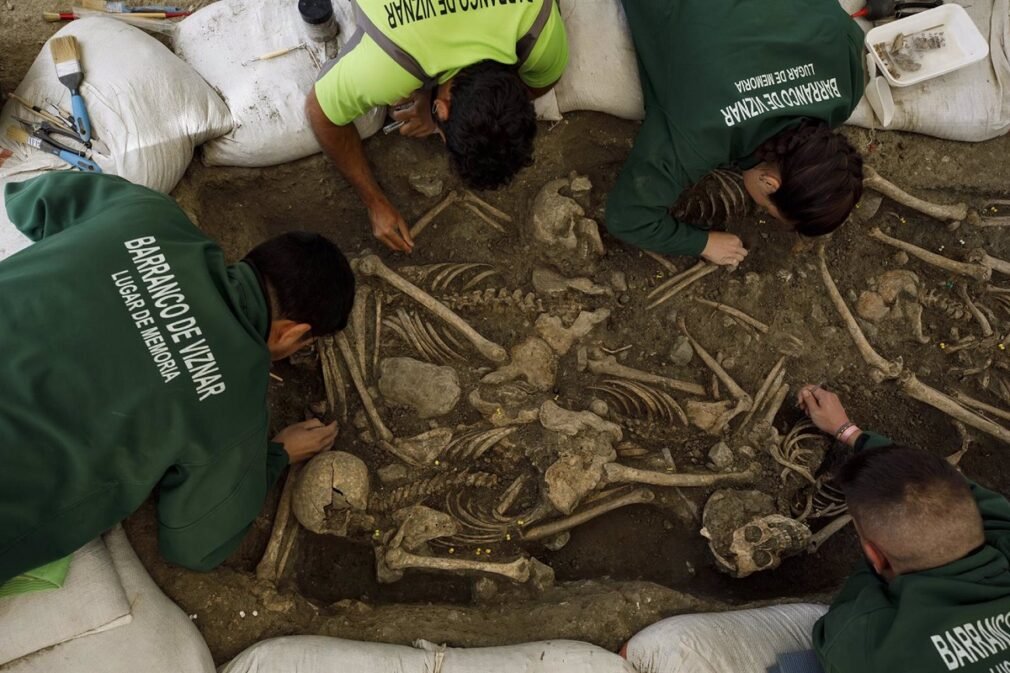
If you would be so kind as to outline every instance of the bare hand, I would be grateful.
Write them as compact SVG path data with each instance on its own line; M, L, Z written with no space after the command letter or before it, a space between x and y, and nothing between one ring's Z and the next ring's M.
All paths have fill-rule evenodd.
M708 241L701 255L706 260L719 266L735 266L744 261L749 253L738 236L724 232L709 232Z
M369 208L369 217L372 225L373 235L391 249L395 251L408 253L412 252L414 244L411 238L408 225L398 211L386 200L377 206Z
M838 395L813 384L802 387L798 395L798 405L810 418L821 431L834 436L840 428L850 421Z
M273 441L283 444L285 450L288 454L291 463L297 463L308 459L322 451L332 448L338 433L338 429L336 421L327 426L317 419L313 419L289 426L280 432Z
M403 121L404 125L399 128L401 135L420 138L435 134L438 129L431 115L430 96L430 91L419 91L395 105L390 111L390 116L397 121Z

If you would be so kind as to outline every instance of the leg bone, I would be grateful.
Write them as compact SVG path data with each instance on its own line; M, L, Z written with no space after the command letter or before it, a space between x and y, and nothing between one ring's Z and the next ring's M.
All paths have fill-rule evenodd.
M962 221L969 217L969 210L967 205L963 203L951 205L938 205L920 199L909 194L882 177L873 168L866 166L864 170L864 186L872 189L900 204L915 210L928 216L941 221Z
M379 414L372 398L368 391L361 373L358 369L354 354L346 337L343 333L338 333L335 338L338 347L343 357L351 378L359 394L366 412L372 424L377 439L388 442L393 439L393 435L383 422Z
M649 373L620 364L614 356L608 356L601 359L589 360L588 365L589 371L595 374L619 377L663 387L672 390L702 397L706 395L704 387L699 385Z
M502 563L484 562L459 558L444 558L423 556L412 554L400 548L393 548L386 552L385 561L389 568L393 570L402 570L410 568L447 571L452 572L483 573L499 575L520 583L526 582L530 576L530 563L528 558L521 558L509 563Z
M982 431L995 437L1005 443L1010 443L1010 430L978 415L963 406L951 397L920 382L914 374L906 371L902 375L898 385L904 393L915 400L928 404L966 425Z
M607 501L573 514L566 518L529 529L523 535L523 541L534 541L548 538L576 527L613 510L627 506L652 502L655 498L655 494L651 490L642 488L629 492L624 495Z
M910 243L886 235L878 228L873 228L869 233L869 237L901 250L929 264L954 274L970 277L977 281L984 282L990 280L992 273L992 269L981 264L959 262L937 254Z
M256 575L258 579L276 582L284 571L281 563L282 551L288 538L293 538L296 533L296 526L290 526L293 518L291 505L294 487L301 466L296 464L290 467L284 483L274 520L274 524L271 533L264 555L256 568Z
M703 361L713 372L726 387L730 395L735 399L739 401L745 401L747 405L752 404L752 400L749 394L744 391L726 371L690 334L686 328L686 324L682 316L680 317L677 324L679 329L687 338L696 352Z
M418 220L410 230L410 234L411 238L415 238L443 211L449 206L456 202L460 197L456 191L451 191L445 198L426 213Z
M746 484L751 483L760 475L760 467L756 464L751 465L748 469L742 472L711 474L697 474L667 473L633 468L616 463L610 463L604 466L604 478L607 483L634 483L645 484L662 487L707 487L722 484Z

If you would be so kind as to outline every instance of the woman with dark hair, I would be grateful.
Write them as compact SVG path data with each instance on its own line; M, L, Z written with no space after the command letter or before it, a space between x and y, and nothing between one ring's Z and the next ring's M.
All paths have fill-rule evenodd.
M606 224L611 234L634 245L666 254L700 256L719 265L739 264L748 252L735 234L704 231L700 223L680 221L669 210L687 188L718 167L733 165L743 170L745 189L758 205L803 236L828 234L842 224L862 194L862 159L846 139L832 131L849 117L864 92L862 31L835 0L709 0L704 3L662 0L623 0L637 53L647 115L630 156L608 200Z

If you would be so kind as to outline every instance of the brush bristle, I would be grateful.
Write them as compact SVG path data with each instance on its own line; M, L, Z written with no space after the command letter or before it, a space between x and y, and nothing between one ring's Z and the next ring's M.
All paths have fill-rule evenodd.
M105 12L107 9L106 0L77 0L76 4L84 8L95 11L100 11Z
M74 36L63 36L65 37L53 38L50 43L51 52L55 63L64 63L74 61L79 61L79 49L77 41Z
M8 126L6 130L6 135L8 139L21 144L28 144L29 135L27 131L21 128L14 126Z

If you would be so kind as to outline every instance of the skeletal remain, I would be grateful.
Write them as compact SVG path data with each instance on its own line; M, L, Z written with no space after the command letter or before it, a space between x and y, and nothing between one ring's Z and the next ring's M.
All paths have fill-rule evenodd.
M754 318L740 310L721 303L695 297L694 301L703 305L713 308L729 315L741 322L754 328L763 334L767 334L769 330L769 326Z
M716 169L704 177L683 193L671 210L676 219L696 224L713 225L722 225L735 218L747 216L751 212L753 203L744 190L741 174L721 169Z
M464 190L463 194L463 198L465 202L473 204L488 212L492 216L509 223L513 222L513 218L509 215L493 206L489 203L479 197L469 190Z
M483 290L475 290L469 293L461 294L453 294L442 296L439 300L452 309L461 310L486 308L495 309L516 309L528 313L542 313L545 309L543 302L533 293L525 293L520 288L512 291L505 288L488 288Z
M651 258L661 265L666 271L672 274L678 274L678 269L674 263L664 256L649 250L642 250L643 253Z
M658 386L672 390L705 398L706 394L704 387L700 385L650 373L620 364L614 356L607 356L602 358L588 360L588 368L591 373L599 375L613 376Z
M337 356L334 337L328 336L317 339L317 347L320 357L320 362L330 415L335 416L339 415L341 422L346 424L348 411L345 382L341 373Z
M611 463L604 466L604 478L606 483L614 484L619 483L636 483L664 487L707 487L726 484L746 484L754 482L760 474L760 466L756 463L749 466L747 470L740 472L734 472L703 474L667 473L634 468L615 463Z
M424 549L426 543L436 539L448 537L458 532L458 524L450 515L425 506L417 505L399 510L394 514L394 519L399 525L395 534L389 542L391 548L401 547L409 551L416 551Z
M762 424L769 427L773 425L774 419L781 409L788 394L789 388L788 384L783 383L778 388L773 396L765 412L764 418L762 420Z
M551 537L574 528L611 511L631 505L649 503L655 500L655 494L649 489L641 488L582 510L562 519L528 529L522 535L523 541L536 541Z
M460 317L440 302L390 269L376 255L369 255L358 260L358 270L365 275L380 278L411 298L465 336L479 352L493 362L503 362L508 358L504 348L488 340L482 336Z
M407 266L400 269L401 274L418 285L430 279L429 288L435 292L448 292L454 281L464 278L472 272L477 272L469 278L462 288L463 292L495 275L500 275L497 269L490 264L480 263L463 263L446 262L419 266Z
M505 517L506 514L512 507L525 486L529 479L528 475L524 474L516 478L513 482L502 495L494 511L498 517Z
M811 484L817 484L817 480L813 475L808 467L799 463L803 456L813 453L801 448L801 442L809 440L823 440L824 435L818 431L810 420L804 419L790 430L781 444L774 443L769 447L769 451L774 460L785 468L782 475L783 481L789 472L794 472Z
M674 398L664 391L652 388L645 384L623 379L608 379L601 383L588 389L606 393L615 399L625 415L640 418L644 416L650 421L671 424L678 419L684 427L688 425L688 419L684 411Z
M420 479L387 492L373 494L369 501L368 511L380 514L386 513L425 501L429 498L443 495L448 491L466 488L491 488L497 485L498 481L497 475L485 472L457 471L445 471L424 479Z
M575 437L581 434L589 432L607 435L615 442L620 442L623 438L623 434L619 426L598 416L590 411L570 411L561 407L552 400L547 400L539 407L539 419L541 424L546 430L570 437Z
M417 569L434 570L461 573L483 573L497 575L507 578L519 583L523 583L529 580L531 570L529 558L520 558L508 563L485 562L459 558L446 558L421 556L407 552L401 548L394 548L385 553L385 562L391 570Z
M453 438L454 432L448 428L435 428L414 437L405 439L396 439L394 443L395 455L411 465L418 466L429 466L446 450Z
M856 347L863 359L871 368L871 378L878 382L889 379L896 379L901 372L903 366L900 360L896 361L888 361L875 351L869 343L853 317L832 278L827 266L824 248L819 249L819 264L822 278L831 300L842 319Z
M702 261L681 275L667 281L650 292L647 298L651 299L655 297L647 306L647 310L653 310L678 294L696 282L719 269L716 265Z
M784 557L794 555L807 549L811 540L811 532L805 524L790 518L777 514L773 514L752 521L734 532L730 547L731 573L734 577L743 578L757 572L777 568Z
M934 204L920 199L905 192L879 175L874 169L868 166L864 166L864 186L876 191L896 202L940 221L965 221L969 216L970 212L968 206L963 203L948 205Z
M753 399L753 404L741 424L740 428L742 429L747 427L756 412L763 404L770 391L777 388L782 382L779 378L783 371L786 358L782 357L776 363L769 372Z
M366 381L368 377L368 370L366 358L367 340L366 314L368 301L371 291L368 285L359 283L356 288L354 302L350 318L350 324L359 370Z
M919 298L923 305L930 308L937 308L953 320L962 321L967 321L971 319L971 314L966 306L948 297L936 290L932 290L928 293L920 294Z
M999 217L989 216L978 217L978 222L971 221L976 218L969 217L969 222L981 227L997 227L1010 226L1010 217L1004 216ZM1010 206L1010 201L998 199L985 204L981 209L981 213L992 213L999 212L999 208L1003 207Z
M475 204L464 201L461 205L500 233L504 234L506 231L502 225L480 210Z
M499 428L493 428L489 430L478 428L462 433L446 446L442 454L447 461L462 463L476 460L516 431L517 426L508 426Z
M383 295L377 291L375 293L375 310L374 333L374 341L371 366L373 372L377 370L379 361L381 341L382 319L382 313Z
M552 389L556 380L558 363L556 354L548 343L537 337L530 337L512 349L510 362L483 377L481 382L492 385L499 384L523 378L531 385L538 390L545 391Z
M283 574L284 569L280 563L283 553L283 549L288 543L288 539L294 537L297 533L297 527L292 526L292 496L301 465L296 464L290 466L283 485L270 536L265 552L256 568L257 579L276 582Z
M393 435L383 422L364 381L362 374L358 369L354 354L346 337L343 333L339 333L334 337L354 385L358 392L377 438L388 442L393 439Z
M441 201L423 215L414 225L409 232L412 239L417 237L438 215L451 205L460 199L459 193L455 191L450 191L448 195Z
M979 309L968 295L967 288L964 283L958 283L958 293L971 315L979 325L984 337L991 337L994 333L992 328L987 318Z
M532 283L537 292L546 295L560 295L570 290L591 296L601 296L613 294L610 288L595 283L587 277L568 278L552 270L540 267L533 270Z
M899 380L899 387L906 395L935 408L970 427L980 430L995 437L1005 443L1010 443L1010 431L1003 427L976 414L960 404L952 398L919 381L912 372L904 371Z
M386 325L396 333L404 341L411 346L416 354L426 361L441 364L447 364L457 362L465 362L466 358L451 344L451 337L439 331L436 327L413 312L408 312L403 309L398 309L396 315L386 319Z
M505 540L509 534L509 530L515 527L515 520L506 518L500 518L485 510L486 505L482 502L476 504L472 498L467 498L464 503L464 492L456 492L446 495L446 511L458 522L460 530L454 534L448 542L452 544L472 545L477 544L489 544Z
M726 388L732 398L738 401L738 406L747 407L741 411L749 410L753 401L749 394L744 391L726 371L691 335L687 330L683 316L679 316L677 323L678 328L690 342L695 352L712 371Z
M992 269L981 264L959 262L929 251L910 243L886 235L878 228L872 228L869 233L869 237L901 250L929 264L954 274L966 276L982 282L988 281L992 274Z
M589 432L580 434L573 438L562 438L558 459L544 472L544 495L551 505L564 514L570 514L588 494L599 488L603 477L603 469L606 464L617 459L616 453L613 447L613 438L600 433Z
M730 420L746 410L741 411L735 403L725 400L710 402L700 402L693 400L688 400L686 407L686 413L690 424L712 435L717 436L721 434Z
M541 315L536 322L536 329L541 338L550 345L559 356L566 355L574 344L586 336L599 324L604 323L610 316L612 312L608 309L602 308L592 312L581 311L570 327L565 328L561 318L546 313Z
M961 391L954 392L954 398L959 402L969 407L989 414L1006 421L1010 421L1010 411L1006 411L990 405L969 396Z
M1004 275L1010 275L1010 262L990 256L984 249L979 248L972 251L969 255L969 261L983 266Z
M348 519L337 522L331 519L331 515L344 510L364 510L368 503L370 488L368 468L359 458L348 453L336 451L327 451L314 456L300 473L292 491L290 507L295 517L302 526L315 533L326 534L347 535Z
M807 548L807 552L811 554L817 553L821 546L832 536L846 527L852 520L851 515L845 514L838 517L810 537Z
M569 189L574 178L561 178L547 183L535 197L531 216L528 220L528 235L532 240L536 250L543 260L567 274L590 272L605 251L596 222L586 217L585 210L573 199L560 193L562 189Z
M480 388L475 388L468 397L469 404L481 414L489 422L496 427L530 424L538 420L543 395L522 380L494 387L488 391L489 399L484 398L485 393Z

